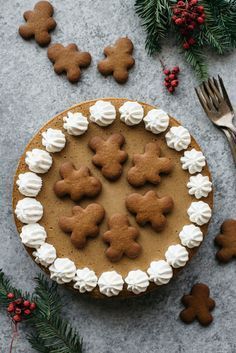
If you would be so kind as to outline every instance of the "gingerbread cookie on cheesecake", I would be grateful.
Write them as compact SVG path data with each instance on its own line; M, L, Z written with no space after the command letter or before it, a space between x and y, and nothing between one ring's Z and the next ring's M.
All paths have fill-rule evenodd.
M138 295L167 284L176 273L187 264L200 245L207 231L208 223L211 217L213 199L211 178L202 150L187 130L160 108L126 99L107 98L80 103L59 114L44 125L28 144L20 160L16 173L13 194L13 206L16 225L22 242L33 259L59 284L65 284L80 293L88 293L94 297L104 298L113 296L124 297Z

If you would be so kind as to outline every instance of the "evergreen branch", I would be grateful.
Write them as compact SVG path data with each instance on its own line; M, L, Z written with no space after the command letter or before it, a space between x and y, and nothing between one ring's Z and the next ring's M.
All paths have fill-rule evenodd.
M203 81L207 79L208 77L208 73L207 66L205 62L205 58L202 53L200 49L194 46L184 51L184 55L186 60L192 67L196 73L197 77L200 81Z
M46 317L49 321L55 314L59 315L61 311L62 304L61 303L60 297L57 291L57 284L56 282L52 282L51 286L43 275L39 275L35 280L37 284L35 290L36 297L35 301L37 305L39 312L40 315Z
M37 333L32 333L32 334L27 336L27 338L33 349L34 349L41 353L51 353L49 348L45 346L44 340L43 340L39 337Z
M147 35L146 40L146 48L149 54L151 55L160 51L161 49L161 40L165 38L168 33L168 29L171 23L171 4L174 0L136 0L135 5L136 12L142 20L142 25L145 29Z
M12 301L12 299L8 299L7 296L8 293L12 293L16 296L14 297L29 297L29 295L28 293L24 293L19 290L15 288L10 284L10 280L5 276L4 272L0 269L0 306L5 307Z

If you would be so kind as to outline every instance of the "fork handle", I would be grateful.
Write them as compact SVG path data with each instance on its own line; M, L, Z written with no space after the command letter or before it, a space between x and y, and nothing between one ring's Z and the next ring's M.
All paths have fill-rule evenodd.
M222 129L225 134L227 139L230 146L234 161L235 165L236 168L236 137L227 129L224 128Z

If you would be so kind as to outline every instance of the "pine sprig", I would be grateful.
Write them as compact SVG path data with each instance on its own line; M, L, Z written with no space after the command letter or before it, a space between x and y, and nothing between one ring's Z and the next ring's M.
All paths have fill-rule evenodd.
M224 54L232 50L236 47L236 0L200 0L199 4L204 6L204 12L206 16L206 22L196 34L196 44L191 49L185 50L183 52L187 62L193 67L200 81L207 78L207 66L205 63L205 57L202 53L202 49L209 46L219 54ZM160 52L161 50L163 40L170 34L175 37L177 42L180 43L179 33L173 25L171 20L172 16L172 9L174 4L175 6L178 0L136 0L135 5L135 9L140 18L146 33L146 49L150 55Z
M10 280L5 276L4 272L0 269L0 306L2 307L6 307L11 301L11 299L8 299L7 296L8 293L12 293L16 296L14 297L29 297L29 295L28 293L24 293L21 291L15 288L10 284Z

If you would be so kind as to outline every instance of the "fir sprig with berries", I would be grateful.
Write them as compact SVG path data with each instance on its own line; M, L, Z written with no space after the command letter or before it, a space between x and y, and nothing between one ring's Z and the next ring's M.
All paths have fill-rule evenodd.
M136 0L135 5L136 12L140 17L146 32L146 49L150 55L160 53L163 41L170 35L175 37L177 45L181 48L186 60L192 67L195 71L199 80L202 81L207 78L208 73L205 54L202 52L206 47L210 48L220 54L225 54L236 48L236 0L187 0L183 1L169 0Z
M35 279L36 285L33 295L22 291L15 288L11 285L9 280L0 269L0 305L6 312L12 325L12 338L9 344L10 348L9 353L12 352L14 342L19 333L19 325L26 324L33 333L27 336L32 347L39 352L44 353L82 353L82 341L79 335L61 315L62 304L57 289L57 283L50 284L42 275Z

